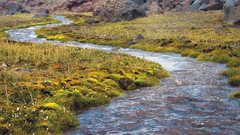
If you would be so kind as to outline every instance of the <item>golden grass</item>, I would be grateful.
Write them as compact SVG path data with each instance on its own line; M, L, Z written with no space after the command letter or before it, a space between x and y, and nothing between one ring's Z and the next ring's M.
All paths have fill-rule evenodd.
M73 110L105 104L110 102L111 98L125 94L123 90L129 90L149 86L158 85L159 78L168 77L168 73L158 64L150 62L131 56L122 54L108 53L103 51L83 49L81 48L65 46L58 46L50 44L36 44L24 42L23 43L10 41L6 39L6 35L1 35L0 44L0 134L61 134L71 128L78 126L79 124L73 113ZM31 16L21 15L16 15L16 19L9 17L0 17L4 21L0 22L2 32L7 29L25 27L32 25L54 22L50 19L31 20Z

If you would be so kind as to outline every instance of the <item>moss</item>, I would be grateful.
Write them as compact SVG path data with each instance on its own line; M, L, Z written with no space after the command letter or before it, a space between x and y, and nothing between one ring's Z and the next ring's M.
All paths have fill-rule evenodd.
M228 63L230 61L230 57L227 55L214 55L212 58L213 63L214 62L221 63Z
M233 59L225 65L228 67L239 67L240 65L240 58L237 58Z
M229 96L232 98L235 98L240 99L240 91L237 91L233 93Z
M107 96L111 98L116 97L122 95L127 95L124 93L119 91L112 87L108 87L108 85L105 89L108 93L107 92Z
M103 81L103 84L111 86L115 88L119 88L119 84L115 81L111 79L107 79Z
M108 74L104 71L96 71L88 73L88 76L98 79L101 79L107 77Z
M9 133L9 129L7 125L6 124L2 125L4 124L0 124L0 134L4 135L5 134Z
M55 103L46 103L44 106L45 109L50 109L60 111L62 110L62 107Z
M5 118L1 117L0 118L0 123L3 124L5 122Z
M140 76L138 75L136 80L134 82L137 86L142 87L148 86L149 85L145 82L147 82L146 77L142 76Z
M197 57L197 61L212 61L211 55L209 54L201 54Z
M45 128L46 129L51 127L51 125L49 123L45 122L42 123L37 126L40 128Z
M240 74L240 68L232 68L228 69L228 70L223 72L222 75L224 75L228 77L232 77Z
M234 76L233 76L228 79L228 83L234 86L239 87L240 85L240 75L239 74Z
M118 82L122 79L124 79L124 76L117 74L110 74L109 77L111 79L117 82Z
M46 88L45 86L39 83L35 84L33 84L32 87L32 89L38 90L42 90Z

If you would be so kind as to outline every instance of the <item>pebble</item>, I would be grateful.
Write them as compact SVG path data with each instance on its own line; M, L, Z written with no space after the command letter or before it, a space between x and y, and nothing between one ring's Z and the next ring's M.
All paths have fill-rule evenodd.
M8 67L7 66L4 62L1 66L4 68Z

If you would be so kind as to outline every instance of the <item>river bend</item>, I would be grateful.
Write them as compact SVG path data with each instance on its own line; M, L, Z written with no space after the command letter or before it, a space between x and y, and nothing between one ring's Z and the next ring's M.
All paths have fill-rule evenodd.
M199 62L192 58L183 57L179 54L169 53L160 53L150 52L134 49L116 48L109 46L103 46L90 44L86 44L74 42L61 43L58 41L51 41L44 39L37 38L37 36L34 32L34 30L44 27L51 27L71 23L73 22L61 16L54 16L54 18L62 21L62 23L56 24L51 24L43 26L35 26L25 29L14 29L5 31L10 34L9 38L13 40L33 42L37 43L48 42L56 44L74 46L85 48L104 50L105 51L123 53L132 55L159 63L171 74L171 77L162 79L160 81L160 86L139 89L131 91L127 91L127 95L114 98L110 104L79 111L76 117L77 117L81 124L81 126L73 130L66 133L68 135L77 135L88 134L92 135L99 134L113 134L126 135L137 134L141 135L154 134L179 135L177 134L196 135L201 134L208 135L212 135L240 134L240 100L237 100L229 98L229 94L237 89L228 84L226 77L218 75L221 72L227 69L224 64L221 64L209 62Z

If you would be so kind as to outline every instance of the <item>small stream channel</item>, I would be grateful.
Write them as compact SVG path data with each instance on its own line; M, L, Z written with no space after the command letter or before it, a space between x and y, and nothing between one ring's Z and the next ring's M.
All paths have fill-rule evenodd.
M14 40L40 43L45 42L74 46L85 48L96 49L112 52L113 51L132 55L159 63L171 74L171 77L160 80L160 86L139 89L131 91L127 91L127 95L114 98L110 104L91 108L87 110L81 110L76 116L80 122L81 126L73 130L66 133L68 135L75 135L88 134L92 135L99 134L118 134L122 135L137 134L145 135L150 134L162 134L173 135L184 134L188 135L209 134L217 135L234 134L240 134L240 100L237 100L229 98L229 94L237 89L228 85L226 77L217 74L227 69L224 64L221 64L209 62L199 62L192 58L183 57L179 54L169 53L160 53L150 52L134 49L116 48L109 46L103 46L90 44L86 44L74 42L61 43L57 41L49 41L45 39L39 39L33 30L45 27L51 27L59 25L72 23L73 22L61 16L54 16L54 18L62 21L62 23L43 26L36 26L25 29L16 29L5 31L11 35L9 38Z

